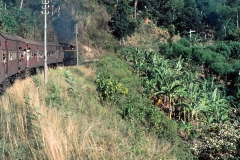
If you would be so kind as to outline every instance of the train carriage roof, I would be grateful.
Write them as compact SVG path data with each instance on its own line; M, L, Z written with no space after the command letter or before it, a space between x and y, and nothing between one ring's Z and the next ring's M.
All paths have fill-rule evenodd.
M41 45L43 45L43 43L41 43L41 42L28 39L21 38L22 41L28 44Z
M54 46L62 46L58 43L54 42L47 42L47 45Z
M6 39L7 40L12 40L22 42L27 44L40 45L44 45L44 42L42 41L36 41L32 40L19 37L10 35L5 33L0 33L0 35ZM62 45L56 42L47 42L47 45L50 46L62 46Z
M10 35L5 33L0 33L0 35L1 35L7 40L12 40L21 42L29 44L39 45L43 45L44 44L37 41L32 40L19 37Z
M24 42L21 40L21 38L14 36L4 33L0 33L0 35L4 37L6 40L11 40Z
M47 42L47 46L62 46L62 45L56 42ZM37 41L40 43L43 45L44 45L44 41Z

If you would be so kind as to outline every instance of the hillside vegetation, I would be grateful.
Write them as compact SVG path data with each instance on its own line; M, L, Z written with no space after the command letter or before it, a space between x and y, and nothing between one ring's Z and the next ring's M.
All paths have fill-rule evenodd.
M155 0L78 0L68 1L59 0L52 2L49 18L48 39L50 41L74 43L74 26L79 25L78 36L81 59L99 57L100 61L85 68L81 66L54 70L50 70L50 80L47 86L43 84L41 74L22 82L18 82L1 97L1 145L2 159L15 159L19 157L34 159L179 159L239 159L240 155L240 87L239 71L240 67L240 52L238 14L239 12L238 1L227 0L223 1L189 0L176 1L172 0L161 1ZM41 2L37 0L25 2L18 0L13 2L7 1L1 1L1 11L2 31L28 38L41 40L43 33L41 21L43 17L37 8Z
M170 143L164 140L160 140L152 134L146 131L144 127L133 122L129 123L123 120L121 116L117 114L118 110L112 105L106 105L104 108L99 102L94 81L95 74L91 68L87 68L83 66L53 70L49 70L49 83L44 85L43 75L40 74L22 81L17 81L1 98L0 104L1 106L1 119L0 123L1 131L1 140L0 151L1 159L101 159L119 159L123 158L134 159L163 159L167 158L176 159L177 155L173 152L174 148Z

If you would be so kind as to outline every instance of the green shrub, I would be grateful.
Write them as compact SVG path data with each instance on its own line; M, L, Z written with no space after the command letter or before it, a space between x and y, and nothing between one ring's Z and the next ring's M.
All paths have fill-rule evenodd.
M204 48L207 49L208 49L214 52L216 52L217 48L216 45L208 45Z
M56 83L49 83L48 88L48 96L46 97L46 101L47 105L54 107L58 107L61 106L62 103L60 95L61 90L58 84Z
M160 53L161 54L164 56L169 57L170 56L172 52L169 44L167 43L161 43L159 47Z
M65 81L70 85L68 89L69 96L70 95L74 97L77 97L79 94L77 89L76 88L76 84L74 79L70 73L70 72L66 70L64 73L65 75Z
M117 94L128 94L128 88L125 87L115 79L110 76L106 75L99 75L96 80L97 89L100 94L100 99L103 100L114 100L117 96Z
M240 43L238 42L231 42L228 44L230 49L231 53L230 57L235 59L239 59L240 57Z
M179 58L177 57L182 56L184 58L189 58L191 55L191 48L189 47L187 47L178 43L173 43L173 48L172 46L173 50L173 58Z
M190 47L190 43L188 39L184 38L182 38L178 41L176 42L184 46L185 47Z
M222 55L227 58L228 57L229 57L231 53L230 50L230 49L227 44L226 44L222 42L221 42L217 44L216 52L221 54Z

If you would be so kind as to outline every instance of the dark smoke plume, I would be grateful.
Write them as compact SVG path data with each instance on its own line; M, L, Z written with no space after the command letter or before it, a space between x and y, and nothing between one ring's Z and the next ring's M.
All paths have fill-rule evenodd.
M74 27L76 23L72 16L69 12L69 11L66 10L61 12L63 13L57 18L53 21L53 26L57 35L58 39L58 42L65 43L69 43L74 37Z

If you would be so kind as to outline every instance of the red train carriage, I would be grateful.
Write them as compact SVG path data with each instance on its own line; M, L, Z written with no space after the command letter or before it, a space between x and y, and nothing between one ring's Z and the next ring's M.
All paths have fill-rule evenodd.
M57 43L53 42L47 42L47 51L48 49L47 56L48 54L47 60L48 64L52 66L56 66L61 63L63 62L63 50L61 45Z
M28 75L35 73L36 69L44 67L44 43L40 42L13 36L4 33L0 33L0 95L16 78L20 77L23 78ZM48 66L56 66L59 64L63 65L64 53L63 49L61 44L53 42L47 42L47 62Z
M19 68L18 66L20 57L19 56L19 52L18 48L24 45L24 42L23 42L18 38L7 34L1 33L0 34L1 47L0 51L1 57L0 71L1 71L0 75L0 81L1 87L0 85L0 90L5 89L9 84L9 83L13 81L13 78L16 73L18 73ZM1 83L4 82L5 80L5 83ZM8 77L10 78L5 78Z
M21 38L19 38L24 44L24 45L22 48L21 58L19 60L19 68L21 75L25 76L27 75L25 74L30 75L32 71L33 74L39 66L43 66L43 59L41 64L41 59L45 58L43 57L39 58L39 53L42 52L43 52L43 48L42 43L35 41L30 40Z

